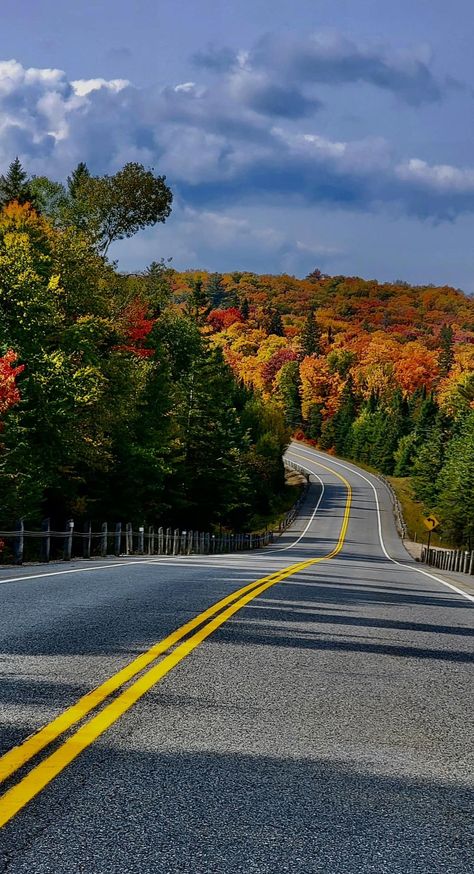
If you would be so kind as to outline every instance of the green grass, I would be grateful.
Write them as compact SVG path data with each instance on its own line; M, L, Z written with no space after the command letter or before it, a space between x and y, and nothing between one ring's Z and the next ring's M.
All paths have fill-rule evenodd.
M408 530L408 535L409 539L427 543L428 532L423 522L426 513L421 502L414 497L412 484L410 477L401 477L387 476L386 478L391 484L400 502L404 519ZM431 535L431 543L433 546L448 545L446 542L442 543L442 536L435 531Z

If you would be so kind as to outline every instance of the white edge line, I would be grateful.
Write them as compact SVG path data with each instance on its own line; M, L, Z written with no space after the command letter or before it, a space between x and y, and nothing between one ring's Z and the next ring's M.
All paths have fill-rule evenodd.
M337 461L330 457L328 461L333 464L355 474L368 483L374 492L378 521L378 533L381 547L387 559L398 566L410 571L414 571L438 582L456 592L469 601L474 602L474 596L462 590L445 580L418 567L412 567L402 563L390 556L385 546L382 531L382 527L380 507L377 491L374 485L366 476L359 472L354 468ZM311 450L304 446L304 450L310 455L317 455L315 451ZM300 445L296 444L299 450ZM325 460L327 456L322 456Z

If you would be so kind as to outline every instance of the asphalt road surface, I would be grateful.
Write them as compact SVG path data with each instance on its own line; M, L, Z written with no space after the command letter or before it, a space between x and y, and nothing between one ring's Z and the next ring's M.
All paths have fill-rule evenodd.
M275 545L251 554L95 561L4 570L0 574L0 778L0 871L10 874L211 874L276 874L280 872L462 874L473 871L473 599L457 580L419 566L406 553L396 533L388 494L377 478L300 445L293 445L288 455L313 473L307 500L295 525Z

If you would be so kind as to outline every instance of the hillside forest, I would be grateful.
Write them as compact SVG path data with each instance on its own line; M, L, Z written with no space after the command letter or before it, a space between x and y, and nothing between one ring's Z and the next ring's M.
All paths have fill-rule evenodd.
M306 279L239 272L223 274L196 271L178 272L159 259L142 272L124 276L106 256L111 243L168 217L173 197L164 178L131 163L112 177L92 177L81 163L63 185L44 178L29 179L17 160L0 180L0 522L4 527L17 518L111 518L191 526L249 527L256 513L271 513L283 488L282 452L291 434L309 439L323 449L400 477L410 477L417 496L427 510L439 513L445 536L457 545L474 545L474 301L456 289L431 285L413 287L399 280L391 284L312 272Z

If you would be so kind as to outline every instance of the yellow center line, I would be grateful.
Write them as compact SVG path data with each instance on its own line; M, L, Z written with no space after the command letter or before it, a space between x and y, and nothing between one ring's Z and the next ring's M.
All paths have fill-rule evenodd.
M258 580L221 600L170 635L83 698L38 732L0 758L1 773L12 774L41 750L102 702L156 658L208 619L210 620L157 664L153 666L62 743L60 747L32 768L23 778L0 797L0 828L12 818L84 750L97 739L182 660L244 606L272 586L317 563L333 558L342 549L348 526L351 503L351 486L344 477L329 468L325 468L340 479L347 488L344 515L337 544L329 554L291 565L285 569Z

